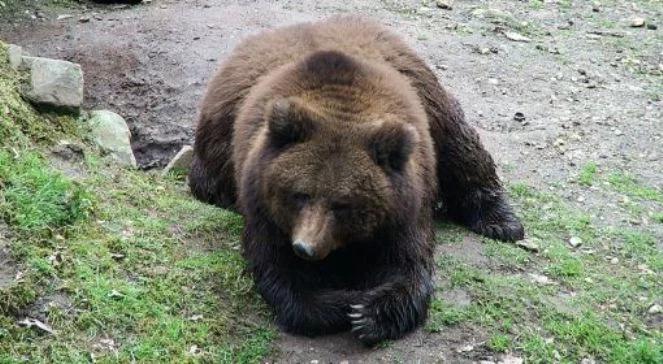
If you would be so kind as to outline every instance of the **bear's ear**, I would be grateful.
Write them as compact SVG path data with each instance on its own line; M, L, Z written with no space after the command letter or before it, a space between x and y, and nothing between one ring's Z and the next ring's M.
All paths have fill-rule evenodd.
M418 141L419 135L416 129L412 125L395 122L386 122L381 124L369 139L369 148L374 160L378 165L387 170L397 171L401 172L413 152Z
M277 100L272 103L271 108L267 115L268 130L270 139L276 146L280 147L306 140L312 133L314 128L314 124L310 112L300 101L293 98L283 98Z

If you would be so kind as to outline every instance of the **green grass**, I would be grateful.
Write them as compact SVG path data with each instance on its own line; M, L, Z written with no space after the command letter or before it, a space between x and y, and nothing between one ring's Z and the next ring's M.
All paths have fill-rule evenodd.
M652 187L646 186L640 183L632 176L623 172L614 172L607 177L607 180L613 189L630 197L631 197L663 203L663 191Z
M530 253L506 243L483 239L483 254L490 259L490 265L467 262L454 256L443 256L437 263L438 274L447 279L437 290L461 289L470 296L472 302L461 307L437 297L432 303L427 330L434 332L444 331L447 326L459 326L471 331L478 328L486 335L485 348L493 352L516 352L531 363L578 362L584 358L593 357L599 362L616 363L657 363L663 361L663 334L647 317L647 309L663 295L663 288L660 284L663 253L657 247L656 233L641 229L612 228L600 226L589 216L570 207L553 194L540 192L524 184L510 185L510 191L530 237L536 237L540 245L540 253ZM597 184L599 177L594 167L582 168L588 184ZM583 249L571 249L566 242L571 235L583 238ZM647 189L636 183L629 186L629 191ZM532 274L546 277L547 282L534 281ZM639 193L644 198L656 195ZM609 257L618 258L617 264Z
M584 166L581 170L578 178L580 184L585 186L589 186L594 185L597 172L597 164L590 162Z
M45 152L53 142L65 137L81 142L76 121L70 118L39 114L21 99L17 91L19 75L8 70L4 49L0 44L0 134L0 217L9 227L10 269L22 277L0 285L0 362L87 362L92 360L106 362L157 362L165 358L177 362L200 362L253 363L270 354L275 333L268 311L254 290L252 280L244 273L245 263L239 253L239 239L243 223L239 215L194 201L181 178L121 169L106 164L93 148L84 147L85 159L75 164L86 172L74 181L53 168ZM55 335L17 325L26 316L38 318L52 327Z

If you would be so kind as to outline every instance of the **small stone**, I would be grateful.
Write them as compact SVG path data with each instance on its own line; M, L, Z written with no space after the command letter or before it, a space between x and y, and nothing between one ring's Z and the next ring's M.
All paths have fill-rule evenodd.
M319 362L319 360L312 360L311 359L310 364L318 364Z
M631 22L630 26L633 27L643 27L645 24L645 19L640 17L636 17L631 20Z
M516 32L504 32L504 36L505 35L507 39L518 42L529 42L532 40L531 39L520 34Z
M122 298L124 295L118 291L116 290L112 290L108 295L109 298L118 299Z
M663 312L663 308L662 306L658 304L654 304L648 309L648 313L653 315L655 314L659 314Z
M600 3L596 2L595 1L592 5L592 11L595 12L600 12Z
M516 112L513 117L514 120L521 123L525 121L526 119L524 113L520 112Z
M448 10L452 10L453 0L437 0L436 2L436 6L441 9Z
M647 23L646 26L647 29L651 30L655 30L657 29L657 25L651 23Z
M591 358L583 358L580 363L581 364L594 364L596 363L595 359L590 357Z
M57 18L58 21L63 20L69 19L72 18L72 15L66 14L61 14L63 15L59 15Z
M183 171L188 172L190 168L193 156L193 148L188 145L184 145L180 150L173 158L164 169L162 173L164 176L174 169Z
M488 81L489 84L493 85L497 85L499 84L499 80L494 78L489 78Z
M490 48L486 47L482 47L478 49L478 53L483 55L491 53L490 52Z
M529 275L533 282L538 284L545 285L549 284L551 283L549 278L546 276L533 273L529 273Z
M340 364L349 364L349 361L347 360L343 360L338 363Z
M456 350L458 353L469 352L473 350L475 346L467 344L469 345L467 345L463 346L456 349Z
M523 359L519 357L514 356L510 354L505 354L498 362L498 364L523 364Z
M90 22L91 18L88 16L82 16L79 18L79 22L83 23L87 23Z
M88 121L91 127L90 135L93 142L103 151L109 154L122 165L130 167L136 167L136 161L130 143L131 134L125 120L119 115L113 112L105 110L98 110L90 113L90 118Z
M540 251L540 247L538 243L538 239L532 238L527 238L523 240L521 240L516 242L516 245L524 249L535 253Z
M80 65L65 61L33 57L23 57L22 60L30 69L30 81L24 95L32 102L38 105L73 110L78 112L83 100L83 73Z
M437 67L436 68L440 69L441 70L447 70L448 68L448 66L447 65L439 64L435 66Z
M617 264L619 263L619 259L617 257L613 257L610 261L611 264Z
M9 44L7 50L8 54L8 58L10 66L13 70L18 70L22 63L23 51L22 47L13 44Z
M568 241L568 244L573 248L577 248L582 245L582 239L576 236L572 236Z

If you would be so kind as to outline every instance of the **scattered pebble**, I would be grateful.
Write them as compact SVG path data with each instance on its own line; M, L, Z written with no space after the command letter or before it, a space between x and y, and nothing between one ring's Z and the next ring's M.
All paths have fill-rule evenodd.
M549 278L547 276L533 273L529 273L529 275L533 282L538 284L545 285L550 284L551 282Z
M572 236L568 241L568 243L571 247L576 248L582 245L582 239L576 236Z
M505 35L507 39L518 42L529 42L532 40L531 39L520 34L515 32L504 32L504 36Z
M514 356L510 354L505 354L498 363L499 364L523 364L523 359L519 357Z
M64 20L72 18L72 15L66 14L61 14L63 15L59 15L57 18L58 22L60 20Z
M649 314L659 314L663 312L663 308L662 306L658 304L655 304L651 306L648 311Z
M526 239L516 242L516 245L526 250L536 253L540 251L540 247L538 243L538 240L534 238L526 238Z
M109 298L118 299L122 298L123 296L123 294L116 290L112 290L108 295Z
M651 30L655 30L657 29L657 25L651 23L647 23L646 26L647 29Z
M437 0L436 2L436 6L441 9L448 10L452 10L453 0Z
M600 3L596 2L595 1L592 5L592 11L595 12L600 12Z
M619 263L619 259L617 257L613 257L610 261L611 264L617 264Z
M645 24L645 19L640 17L636 17L631 20L631 22L630 26L633 27L643 27Z
M465 352L469 352L473 350L475 346L467 344L469 345L467 345L463 346L456 349L457 352L460 353Z
M87 23L90 22L91 18L88 16L82 16L79 18L79 22L83 23Z
M514 120L518 122L523 122L527 119L526 118L524 114L525 113L520 112L516 112L513 117Z

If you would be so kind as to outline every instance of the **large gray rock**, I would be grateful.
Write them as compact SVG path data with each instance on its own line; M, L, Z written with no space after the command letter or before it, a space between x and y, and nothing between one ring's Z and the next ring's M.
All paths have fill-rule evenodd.
M90 136L93 142L103 151L109 154L123 166L136 167L136 161L131 147L130 140L131 135L128 127L124 119L119 115L113 112L105 110L99 110L90 112L90 119L87 121L90 125Z
M173 158L164 169L162 173L164 175L168 174L171 170L178 170L188 172L190 168L192 162L193 154L193 148L188 145L184 145L181 149Z
M7 50L9 63L11 68L15 70L18 70L22 63L23 51L22 47L13 44L9 44Z
M78 111L83 101L83 73L80 65L65 61L34 57L22 57L22 62L30 71L30 81L23 95L32 102L41 106Z

